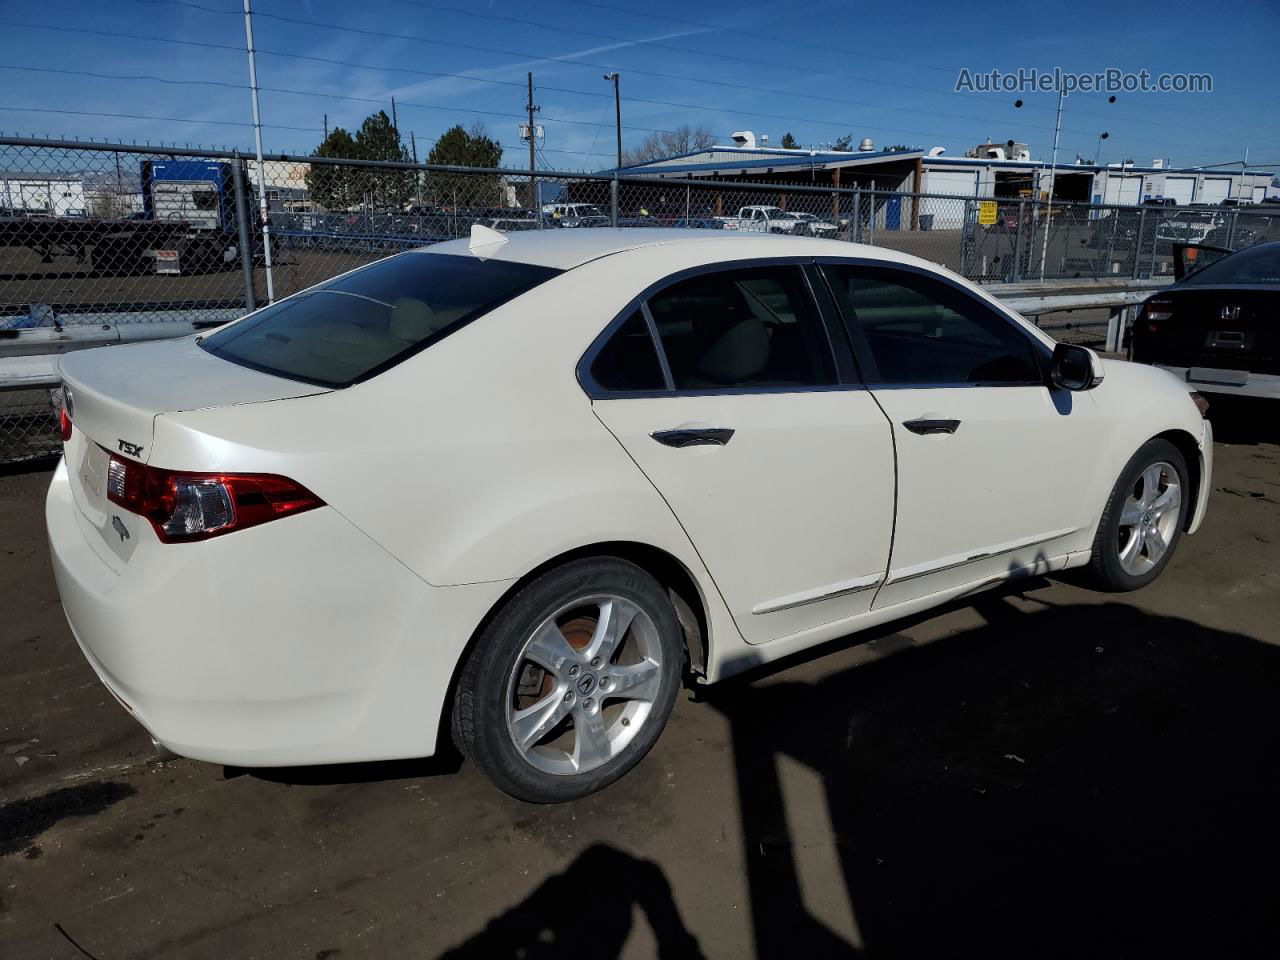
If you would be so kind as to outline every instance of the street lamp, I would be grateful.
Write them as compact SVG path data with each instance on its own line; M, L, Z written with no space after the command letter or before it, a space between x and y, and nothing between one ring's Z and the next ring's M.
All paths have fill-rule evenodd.
M1109 132L1104 131L1099 134L1095 155L1094 166L1097 167L1100 159L1100 150L1102 141L1109 138Z
M619 85L620 75L616 72L612 72L604 75L603 79L607 81L612 81L614 90L615 100L616 135L617 153L617 168L622 168L621 126L620 109L620 98Z
M1042 252L1040 268L1040 282L1044 281L1046 268L1049 225L1052 215L1052 208L1056 176L1056 161L1058 152L1061 129L1061 122L1065 96L1065 90L1060 86L1058 93L1054 139L1051 157L1048 194L1048 212L1046 218L1042 243ZM1014 102L1015 108L1022 108L1023 100L1019 99ZM1112 95L1108 97L1107 103L1116 103L1116 97Z

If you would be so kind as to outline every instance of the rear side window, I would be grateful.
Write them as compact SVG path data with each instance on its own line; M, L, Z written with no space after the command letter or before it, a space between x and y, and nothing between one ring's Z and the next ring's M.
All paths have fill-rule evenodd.
M464 256L408 252L381 261L277 303L248 318L205 337L200 346L219 357L267 373L324 386L341 387L373 376L431 345L476 318L553 277L561 271L545 267Z
M827 385L837 382L830 347L799 267L783 266L745 269L698 275L676 283L654 296L648 303L669 365L676 390L715 390L727 388L782 389Z
M1264 285L1280 283L1280 244L1266 244L1243 250L1213 263L1188 276L1184 282L1191 284L1257 284Z
M648 391L665 389L665 383L658 356L642 314L637 310L619 327L600 350L591 366L591 376L598 386L611 392Z

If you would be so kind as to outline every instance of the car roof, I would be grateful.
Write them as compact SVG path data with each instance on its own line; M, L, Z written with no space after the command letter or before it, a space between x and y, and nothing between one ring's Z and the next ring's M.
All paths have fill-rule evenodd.
M469 238L456 239L421 248L414 252L477 256L486 259L501 260L567 270L598 259L625 252L672 244L725 245L732 249L725 254L734 259L744 254L741 244L758 246L747 256L842 256L910 263L920 262L916 258L885 248L861 245L839 240L764 234L750 231L639 227L601 228L563 228L527 231L506 235L504 241L486 244L472 251Z

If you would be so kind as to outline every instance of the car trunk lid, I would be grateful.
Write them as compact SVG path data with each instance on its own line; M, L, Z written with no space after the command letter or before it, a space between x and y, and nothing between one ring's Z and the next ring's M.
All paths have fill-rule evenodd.
M147 522L112 503L106 494L111 457L145 463L150 459L155 417L167 413L238 404L263 402L329 392L322 387L265 374L215 357L200 347L196 337L120 347L110 347L68 354L59 365L74 432L63 450L72 491L90 542L105 562L117 571L127 563L137 545L140 525ZM208 466L191 464L190 470Z

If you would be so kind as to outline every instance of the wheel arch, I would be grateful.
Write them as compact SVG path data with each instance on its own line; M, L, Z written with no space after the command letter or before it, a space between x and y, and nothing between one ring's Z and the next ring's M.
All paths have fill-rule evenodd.
M701 586L683 562L664 549L638 541L619 540L597 542L567 550L544 561L513 582L492 604L473 630L455 663L442 705L437 742L447 734L457 684L466 661L489 623L508 600L532 581L553 568L575 560L594 557L616 557L633 563L652 575L669 594L682 628L690 672L696 676L705 675L710 649L708 605Z
M1189 474L1188 480L1190 488L1187 499L1188 506L1183 522L1183 531L1188 531L1194 521L1203 483L1206 463L1197 440L1189 431L1178 428L1161 432L1151 439L1165 440L1173 444L1183 456L1188 466Z

